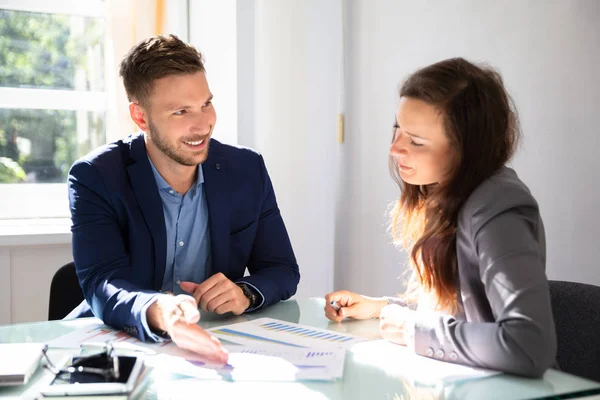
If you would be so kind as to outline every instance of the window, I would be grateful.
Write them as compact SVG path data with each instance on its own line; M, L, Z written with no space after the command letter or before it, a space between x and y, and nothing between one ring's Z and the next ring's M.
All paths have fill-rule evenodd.
M22 0L14 1L2 0L0 4L0 219L51 217L68 217L66 181L69 168L76 159L106 142L105 116L104 47L105 27L103 2L99 0Z

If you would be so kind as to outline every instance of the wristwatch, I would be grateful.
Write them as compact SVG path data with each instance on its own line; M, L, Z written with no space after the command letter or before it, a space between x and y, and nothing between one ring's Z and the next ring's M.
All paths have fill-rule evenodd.
M257 296L253 291L250 286L244 283L237 283L237 284L242 290L244 295L250 300L250 304L247 310L255 307L257 302Z

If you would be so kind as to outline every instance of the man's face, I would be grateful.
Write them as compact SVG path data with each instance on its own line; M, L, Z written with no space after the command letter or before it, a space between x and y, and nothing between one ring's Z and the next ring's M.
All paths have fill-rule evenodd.
M154 146L163 154L177 163L186 166L195 166L204 162L208 155L209 140L216 121L216 114L212 104L212 97L204 72L198 72L192 74L168 76L154 81L152 93L144 109L146 116L147 125L145 130L148 135L147 146Z

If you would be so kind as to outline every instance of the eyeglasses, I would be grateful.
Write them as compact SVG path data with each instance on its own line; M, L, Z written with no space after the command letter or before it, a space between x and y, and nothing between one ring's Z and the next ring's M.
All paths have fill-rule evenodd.
M48 346L44 346L42 351L47 363L46 367L60 380L69 381L76 377L77 375L103 377L106 382L118 380L120 376L119 367L119 360L112 343L107 342L103 351L91 355L74 358L70 366L63 369L59 369L52 363L47 354Z

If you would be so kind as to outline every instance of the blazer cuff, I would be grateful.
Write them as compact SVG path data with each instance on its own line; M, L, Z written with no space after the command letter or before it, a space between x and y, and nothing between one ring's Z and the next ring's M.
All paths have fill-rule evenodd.
M447 315L442 315L430 312L416 312L414 335L414 351L418 354L427 357L449 362L458 363L464 363L464 359L447 333L445 327L451 325L457 322L453 316Z

